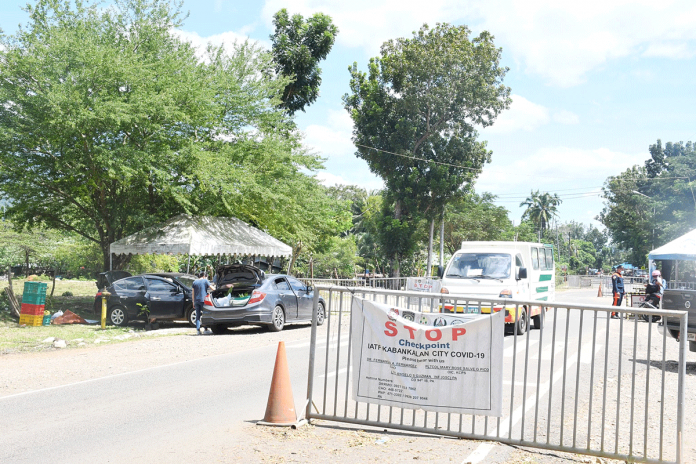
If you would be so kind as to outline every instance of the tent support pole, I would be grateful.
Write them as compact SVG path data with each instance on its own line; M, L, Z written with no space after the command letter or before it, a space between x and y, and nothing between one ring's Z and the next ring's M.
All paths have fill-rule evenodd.
M113 253L110 252L109 261L109 265L110 265L109 269L110 271L113 270Z

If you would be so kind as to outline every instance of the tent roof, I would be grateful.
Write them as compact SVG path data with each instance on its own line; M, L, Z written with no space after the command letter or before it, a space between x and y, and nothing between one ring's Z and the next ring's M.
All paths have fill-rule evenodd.
M696 260L696 229L650 252L648 256L649 260Z
M115 242L110 245L110 252L116 254L179 254L202 255L250 255L274 257L291 256L292 248L262 231L236 218L228 217L194 216L181 214L162 223L145 229Z

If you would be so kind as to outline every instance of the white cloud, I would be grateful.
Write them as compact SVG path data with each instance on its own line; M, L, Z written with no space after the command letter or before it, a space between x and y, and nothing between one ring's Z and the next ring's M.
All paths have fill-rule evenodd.
M345 185L350 184L340 176L324 171L317 173L316 177L320 182L326 186Z
M691 58L696 54L693 48L691 50L686 43L655 43L649 45L643 54L645 57L661 57L675 59L687 59Z
M180 39L191 43L197 50L197 55L199 59L204 57L208 43L217 46L224 45L226 50L233 50L236 43L242 43L248 40L253 43L256 43L267 49L270 48L270 43L250 39L244 32L240 33L230 31L206 37L201 37L198 33L175 29L171 32ZM245 26L244 30L247 31Z
M512 102L510 108L502 112L493 125L485 129L485 133L508 133L521 130L526 131L531 131L549 122L549 111L546 107L534 103L519 95L511 95Z
M560 2L556 0L509 0L483 2L472 0L431 0L427 2L404 2L400 0L357 0L350 2L339 0L295 0L289 11L307 16L319 11L329 14L340 29L338 43L350 47L361 47L368 55L376 55L382 42L392 38L408 36L424 23L446 22L471 25L475 30L489 30L496 38L496 44L504 48L504 56L511 57L528 73L540 77L550 84L562 87L572 86L584 82L588 73L612 60L634 56L660 56L678 59L689 58L696 52L696 3L690 0L589 0L581 2ZM262 13L267 26L271 27L271 15L288 3L281 0L267 0Z
M518 219L523 212L519 205L534 190L559 194L563 202L559 208L562 220L574 219L588 223L602 210L601 189L606 178L617 174L636 164L642 164L645 159L645 153L631 154L600 148L591 150L566 147L547 147L538 150L531 155L519 157L515 154L508 154L497 151L492 163L486 166L476 184L476 191L481 192L493 192L499 196L498 203L511 211L511 218ZM575 217L580 211L593 210L593 215L584 218ZM564 212L572 211L570 215L564 216Z
M327 158L352 156L356 151L351 139L353 124L349 115L346 111L328 110L328 115L326 119L326 125L319 125L315 124L307 126L305 130L305 145L311 148L317 152L322 156Z
M493 125L484 129L484 134L505 134L520 131L533 131L542 126L547 124L551 121L561 124L570 125L579 123L579 118L576 114L566 110L560 110L552 112L547 108L541 105L534 103L519 95L511 95L512 103L509 109L502 112Z
M576 114L566 110L561 110L553 113L553 120L558 123L568 125L573 125L579 123L579 118Z

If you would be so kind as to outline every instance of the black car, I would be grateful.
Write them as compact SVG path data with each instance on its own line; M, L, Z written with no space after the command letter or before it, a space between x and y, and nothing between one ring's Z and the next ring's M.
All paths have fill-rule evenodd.
M264 326L273 331L281 331L287 323L307 323L312 321L314 289L310 286L289 275L277 274L266 275L262 270L254 266L241 264L232 264L219 267L214 278L216 289L206 296L201 318L202 325L209 327L215 333L222 333L229 327L251 324ZM318 305L317 325L324 323L326 303L320 295Z
M145 316L149 311L149 318L159 321L165 320L186 319L190 325L195 327L195 312L192 305L191 290L192 284L196 277L192 275L177 273L149 273L115 280L106 290L111 294L107 299L107 319L109 323L118 326L125 326L129 321L137 319L145 320ZM102 297L102 289L95 296L94 308L96 313L101 313Z

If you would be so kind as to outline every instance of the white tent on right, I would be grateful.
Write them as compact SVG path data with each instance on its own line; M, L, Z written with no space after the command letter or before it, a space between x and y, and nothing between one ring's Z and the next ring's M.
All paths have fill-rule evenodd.
M663 261L662 268L663 277L668 280L668 288L694 288L696 283L690 279L680 275L679 264L680 261L696 261L696 228L684 235L653 250L648 254L650 273L657 267L655 261Z

